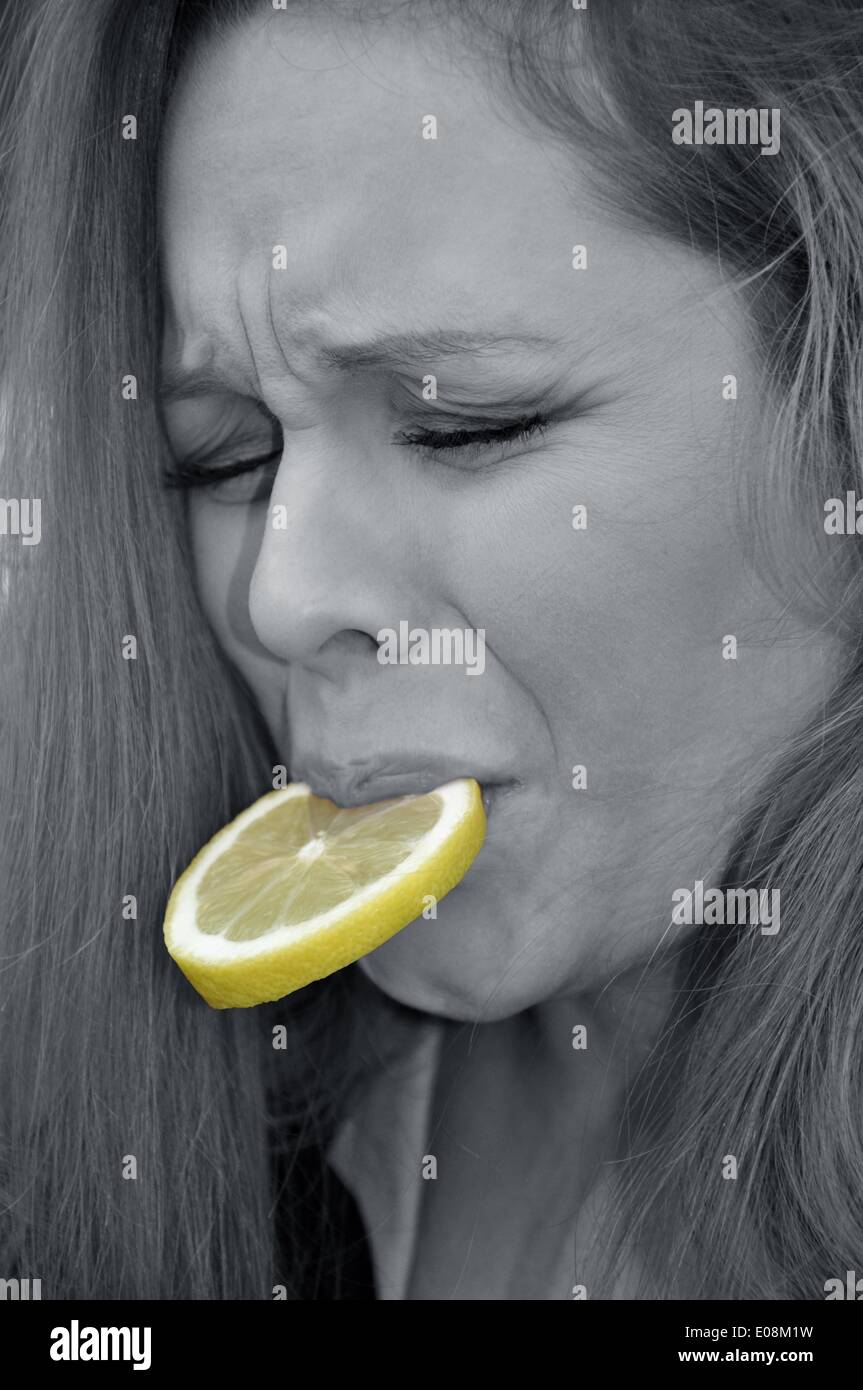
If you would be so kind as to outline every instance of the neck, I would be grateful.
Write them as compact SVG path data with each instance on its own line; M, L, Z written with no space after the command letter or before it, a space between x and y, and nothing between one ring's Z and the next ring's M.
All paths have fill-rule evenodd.
M572 1069L573 1054L586 1056L610 1078L618 1074L631 1078L655 1044L668 1015L673 996L676 962L670 957L659 964L640 964L618 974L595 990L563 994L533 1006L524 1015L535 1037L537 1052L551 1069Z

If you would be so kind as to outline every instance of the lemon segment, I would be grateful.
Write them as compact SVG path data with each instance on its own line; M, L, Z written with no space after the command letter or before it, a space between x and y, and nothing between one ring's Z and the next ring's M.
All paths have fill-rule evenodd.
M460 882L482 846L487 826L480 788L474 778L452 781L427 794L406 796L348 809L313 794L308 786L298 782L263 796L220 830L200 851L174 885L165 911L164 938L169 954L202 997L214 1008L249 1007L282 997L361 958L420 916L430 897L439 901Z

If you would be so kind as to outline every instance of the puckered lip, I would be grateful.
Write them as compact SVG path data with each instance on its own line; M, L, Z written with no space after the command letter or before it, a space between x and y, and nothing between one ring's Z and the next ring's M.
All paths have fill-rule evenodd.
M314 794L331 800L337 805L348 808L406 795L427 793L444 784L463 777L472 777L480 784L487 812L497 790L514 781L498 774L453 761L435 759L410 761L386 757L373 761L338 764L317 760L313 762L300 760L291 765L291 780L306 782Z

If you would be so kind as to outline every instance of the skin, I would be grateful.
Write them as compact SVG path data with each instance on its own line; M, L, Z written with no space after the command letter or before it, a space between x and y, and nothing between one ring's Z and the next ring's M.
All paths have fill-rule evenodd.
M201 603L223 648L249 682L290 774L347 803L423 787L423 769L499 784L481 856L431 921L417 920L361 963L379 989L427 1014L485 1024L479 1045L454 1041L449 1076L463 1078L451 1119L454 1150L501 1154L500 1188L549 1178L535 1154L509 1143L531 1094L540 1112L521 1132L564 1111L586 1149L609 1129L620 1094L608 1062L621 1018L653 1020L666 978L642 965L682 930L669 927L673 890L717 878L747 790L781 739L819 705L837 655L760 582L734 502L760 463L761 377L742 304L714 267L681 245L620 227L591 198L577 148L567 157L494 97L466 59L458 72L434 43L386 26L371 31L278 13L204 49L172 99L161 167L167 365L216 374L211 394L166 402L166 427L178 457L224 444L222 462L271 449L271 428L249 400L262 402L281 427L285 448L249 500L247 482L189 491L189 525ZM485 629L486 671L378 664L375 634L406 619L412 627ZM470 428L523 414L518 402L545 393L555 417L540 437L436 456L394 441L400 430ZM322 353L441 332L485 341L452 355L400 343L390 362L334 367ZM457 1238L442 1252L444 1297L488 1288L495 1212L473 1234L486 1274L473 1274ZM584 1021L594 1032L590 1066L573 1081L571 1027ZM722 400L724 374L738 376L739 400ZM437 402L422 403L422 378L437 376ZM588 269L572 269L573 244L588 246ZM503 1297L517 1290L513 1240ZM437 115L438 139L421 138L424 114ZM572 528L573 505L587 506L587 530ZM288 508L285 530L267 523L276 504ZM737 660L722 659L724 635L737 636ZM587 789L572 789L573 765L587 767ZM480 1180L478 1165L440 1203ZM273 269L272 247L287 246L287 268ZM489 347L496 334L535 339Z

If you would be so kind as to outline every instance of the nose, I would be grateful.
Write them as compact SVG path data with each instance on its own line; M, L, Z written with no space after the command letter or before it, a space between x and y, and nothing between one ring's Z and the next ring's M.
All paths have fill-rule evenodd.
M376 650L378 632L401 617L415 580L407 568L407 555L418 550L392 518L392 507L387 507L386 484L342 441L334 441L321 431L305 430L293 440L286 435L286 445L270 499L266 524L250 585L249 615L258 638L277 658L312 666L330 639L346 632L366 634Z

